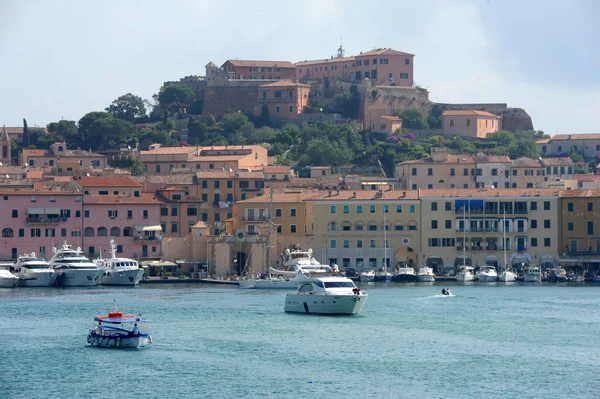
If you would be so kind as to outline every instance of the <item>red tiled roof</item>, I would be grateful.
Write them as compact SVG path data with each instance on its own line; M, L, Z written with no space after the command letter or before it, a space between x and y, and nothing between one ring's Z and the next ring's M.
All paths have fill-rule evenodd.
M316 196L309 199L313 201L334 201L347 200L349 201L358 200L362 201L367 200L418 200L418 190L383 190L381 196L379 196L378 191L374 190L361 191L345 190L323 190Z
M575 180L580 181L593 181L600 180L600 175L588 174L574 174L573 177Z
M552 157L550 158L542 158L540 161L543 166L569 166L574 164L570 157Z
M471 197L508 197L553 196L558 196L561 190L553 189L535 189L531 188L515 189L498 188L498 189L485 188L483 189L423 189L419 190L419 194L420 198L432 198Z
M231 155L204 155L200 154L199 156L196 156L189 158L189 161L208 161L206 162L215 161L234 161L239 160L251 154Z
M547 138L548 139L544 139L536 141L536 144L545 144L549 143L551 139Z
M307 66L311 65L328 63L329 64L339 62L350 62L355 60L355 56L348 56L350 57L332 58L326 59L310 60L300 61L295 64L297 67L302 66Z
M271 61L249 60L227 60L222 67L228 62L234 66L245 67L269 67L290 68L295 68L295 65L288 61Z
M539 160L535 160L530 158L524 157L522 157L512 161L512 167L520 168L527 167L541 167Z
M471 110L447 110L442 113L442 116L474 116L495 117L499 117L496 115L485 111Z
M141 151L140 154L143 155L168 154L188 154L197 150L197 147L173 146L175 147L161 147L146 151Z
M50 152L48 150L38 149L26 149L22 151L22 156L25 157L37 157L46 156L46 154Z
M600 190L561 190L560 195L560 197L600 197Z
M287 166L266 166L262 169L264 173L277 174L287 174L291 173L291 168Z
M408 164L428 164L432 163L439 164L471 164L475 163L473 155L463 154L459 154L455 155L449 153L447 161L435 161L430 157L422 159L416 160L411 160L400 163L399 165Z
M43 177L43 172L39 171L29 171L31 172L27 172L26 177L28 179L42 179Z
M392 121L402 121L402 119L396 116L381 116L380 118Z
M375 49L356 55L355 57L369 56L376 55L396 55L415 56L412 54L408 53L395 50L394 50L390 48L377 48L379 49Z
M593 134L558 134L551 137L550 141L561 140L600 140L600 133L594 133L596 134L591 133Z
M299 83L298 83L288 80L281 80L276 82L260 85L259 87L288 87L309 87L311 86Z
M83 176L76 181L83 187L127 187L138 188L142 187L142 185L129 177L123 176L97 177Z

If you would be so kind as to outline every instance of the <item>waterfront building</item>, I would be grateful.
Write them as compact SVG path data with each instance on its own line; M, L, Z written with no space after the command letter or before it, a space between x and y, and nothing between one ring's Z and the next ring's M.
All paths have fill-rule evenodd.
M563 266L579 264L596 266L600 260L600 190L565 190L560 193L558 214L561 220L559 250Z
M58 142L51 145L49 150L39 149L24 149L20 155L20 165L39 168L48 167L53 168L57 173L82 172L98 169L105 169L107 165L107 159L105 155L83 150L68 150L66 142Z
M170 147L164 147L159 144L151 144L148 151L141 151L140 157L148 174L171 174L173 169L214 170L259 169L268 165L267 149L259 145L225 146L195 147L184 146Z
M582 153L585 157L592 158L600 154L600 134L596 133L597 134L557 134L547 139L537 140L537 146L544 157L549 156L562 156L570 154L573 151Z
M559 190L551 189L486 189L439 189L419 191L421 210L421 242L422 246L420 263L433 267L439 274L445 266L455 267L464 264L476 267L486 265L503 266L504 251L506 251L508 263L516 267L531 263L549 265L556 265L558 261L559 231ZM506 241L502 238L505 230Z
M500 130L500 117L487 111L469 110L445 110L441 116L443 129L445 134L463 136L475 138L484 138L489 134L493 133Z
M366 268L381 269L386 263L392 272L395 267L403 265L416 266L419 258L421 209L417 190L403 190L372 191L330 190L322 191L318 195L306 200L312 202L314 227L312 245L316 259L328 264L338 264L341 268L352 267L358 269Z
M300 114L303 113L305 106L309 104L310 86L303 84L290 81L277 81L259 86L258 91L258 105L255 110L255 115L260 116L267 114L272 119L297 120Z

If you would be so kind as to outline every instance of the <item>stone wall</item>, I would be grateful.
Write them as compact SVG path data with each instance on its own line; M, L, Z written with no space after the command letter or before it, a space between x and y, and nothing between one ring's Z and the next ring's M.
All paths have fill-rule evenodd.
M215 116L220 116L228 113L240 111L244 113L253 113L258 104L258 86L263 82L252 85L247 85L241 84L222 86L209 86L206 91L203 111L203 115L207 115L211 114Z

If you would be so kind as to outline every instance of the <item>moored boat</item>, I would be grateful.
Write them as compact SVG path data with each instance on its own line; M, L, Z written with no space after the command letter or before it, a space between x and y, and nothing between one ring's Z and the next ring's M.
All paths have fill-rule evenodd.
M88 332L87 343L92 346L108 348L135 348L144 347L153 342L152 338L147 331L147 321L143 320L140 315L123 314L114 304L112 310L105 316L97 316L94 318L95 326Z
M474 270L474 268L470 266L461 266L457 274L456 275L456 280L460 282L469 282L474 281L475 277Z
M392 279L393 282L416 282L417 280L417 276L413 267L400 267L399 269L398 267L396 273Z
M84 256L81 248L74 249L65 242L59 248L53 247L53 256L49 263L54 269L57 275L57 281L60 286L95 286L98 284L100 277L103 273L97 266Z
M359 275L359 278L360 282L370 282L374 281L375 277L375 271L372 269L363 269Z
M56 273L49 263L42 259L35 256L37 255L33 252L29 254L20 255L17 260L14 267L17 271L19 278L18 285L26 287L45 287L54 286L56 282Z
M362 291L355 285L353 281L338 273L329 273L326 275L320 274L309 276L299 273L298 278L303 281L298 284L298 290L287 294L285 300L284 311L292 313L320 314L325 315L353 315L361 312L368 297L367 293Z
M540 269L538 266L530 265L526 270L523 277L524 282L541 282L541 274Z
M496 270L494 266L489 266L485 265L480 268L480 269L477 275L478 281L481 282L496 282L498 279L498 275Z
M420 268L417 274L417 280L420 282L435 282L435 276L433 272L433 269L429 267L424 267Z
M16 287L18 278L7 270L5 269L0 269L0 288L9 288Z
M96 259L92 262L97 265L102 272L102 276L100 278L100 284L103 285L130 286L138 285L145 271L141 268L136 260L127 258L120 258L116 256L117 247L114 240L112 238L110 241L111 251L111 258L101 259Z

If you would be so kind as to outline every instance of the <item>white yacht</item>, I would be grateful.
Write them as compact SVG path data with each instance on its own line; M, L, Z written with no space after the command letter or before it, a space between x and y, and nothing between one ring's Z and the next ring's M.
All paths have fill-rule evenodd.
M27 287L43 287L54 286L56 282L56 273L49 263L42 259L35 256L37 255L33 252L29 254L20 255L14 266L18 273L19 277L19 285Z
M296 289L298 282L296 278L300 272L307 274L313 274L331 272L332 270L330 266L321 264L314 258L312 249L305 251L298 249L291 251L287 248L284 255L282 254L283 265L281 269L269 268L267 279L254 278L244 279L239 281L240 288L249 289Z
M496 282L498 279L498 275L496 270L494 266L485 265L480 268L480 269L478 273L478 281L481 282Z
M84 256L81 248L74 249L69 245L65 241L60 248L53 247L54 254L49 264L53 267L57 275L57 281L60 286L95 286L98 284L100 277L103 273L97 266Z
M413 267L399 267L401 268L397 268L397 272L396 273L392 279L393 282L416 282L417 280L417 276Z
M456 281L460 281L464 283L475 280L475 269L474 269L470 266L461 266L459 270L458 268L458 273L456 273Z
M353 281L345 277L338 273L332 273L310 277L305 276L299 272L298 279L302 281L298 285L298 291L286 294L284 312L298 313L332 315L350 315L360 313L362 310L368 297L367 293L362 291L355 285Z
M374 269L366 268L360 272L359 277L359 281L362 282L373 282L375 278L375 273Z
M18 278L7 270L5 269L0 269L0 288L7 288L16 287Z
M537 266L530 265L526 270L524 274L524 282L541 282L541 275L540 268Z
M517 278L517 277L516 273L512 272L508 266L508 264L504 269L499 275L498 278L500 282L506 282L504 283L512 282L516 282Z
M111 251L111 258L99 259L92 260L103 272L99 283L103 285L133 286L138 285L145 271L141 268L136 260L127 258L118 258L116 255L117 247L114 240L112 238L110 241Z
M461 266L456 276L457 281L462 282L470 282L474 280L475 279L474 268L470 266Z
M435 282L435 276L433 272L433 269L429 267L424 267L420 268L417 274L417 280L420 282Z

